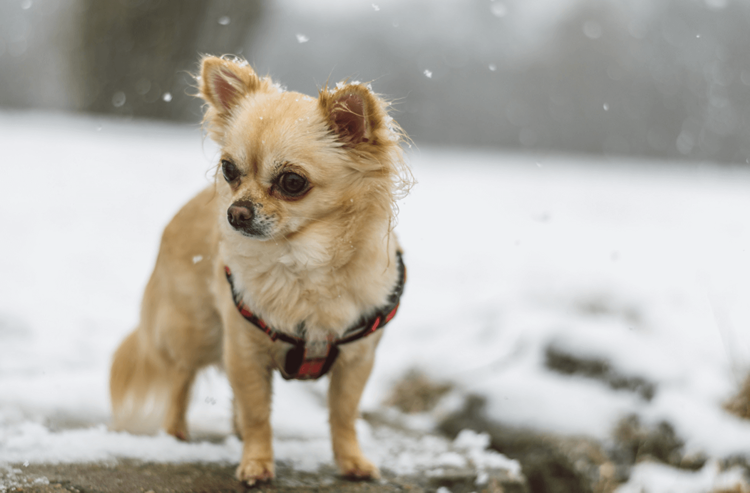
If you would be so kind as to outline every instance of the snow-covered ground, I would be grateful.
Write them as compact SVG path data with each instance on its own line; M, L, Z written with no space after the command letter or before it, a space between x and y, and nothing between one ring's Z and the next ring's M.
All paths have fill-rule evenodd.
M363 410L378 410L394 383L410 369L420 369L434 379L456 382L458 390L422 421L428 424L470 392L487 396L490 417L508 424L606 439L621 416L637 413L644 422L670 421L689 450L719 458L750 453L750 425L721 409L750 367L750 171L712 166L426 149L412 149L409 159L419 183L401 205L398 230L410 276L398 317L388 326L363 403ZM241 444L230 435L230 391L224 376L212 369L199 376L188 419L194 435L228 437L183 444L167 436L139 437L108 431L108 365L116 345L136 324L141 293L152 268L162 228L182 204L210 181L217 154L213 142L202 140L198 127L0 112L0 462L93 461L125 457L167 461L238 461ZM277 457L309 470L331 461L324 401L326 382L279 382L275 385L274 423ZM467 441L479 453L486 445L481 437L464 435L461 443L425 442L381 433L360 422L364 450L383 467L404 473L440 467L458 460L452 451ZM650 401L628 390L614 390L597 380L559 375L544 366L548 347L581 357L607 360L617 373L653 383L656 392ZM711 461L698 473L675 471L664 466L638 465L625 491L667 492L683 482L700 492L732 479ZM485 453L486 461L502 461L502 456Z

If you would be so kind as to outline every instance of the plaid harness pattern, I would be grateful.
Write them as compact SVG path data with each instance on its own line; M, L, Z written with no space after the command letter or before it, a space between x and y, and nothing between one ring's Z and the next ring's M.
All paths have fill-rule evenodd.
M230 287L235 305L242 316L254 326L269 336L273 342L280 340L293 346L287 350L285 357L285 363L281 373L285 379L307 380L320 378L328 372L339 354L338 346L358 340L371 334L384 327L396 315L406 279L406 269L402 258L402 254L399 250L397 254L398 266L398 281L388 298L387 304L376 311L368 317L363 317L356 324L345 331L342 337L322 341L310 342L303 338L290 335L270 327L247 307L242 298L242 294L235 289L230 268L225 265L225 274Z

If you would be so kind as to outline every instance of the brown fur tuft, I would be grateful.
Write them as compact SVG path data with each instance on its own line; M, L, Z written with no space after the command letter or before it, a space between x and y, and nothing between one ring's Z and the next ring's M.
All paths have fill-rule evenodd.
M371 91L368 86L360 83L342 83L337 84L333 90L326 85L319 92L319 106L329 125L331 131L356 158L358 164L365 173L377 175L384 175L388 177L388 188L381 191L390 197L392 215L390 230L394 228L398 209L396 202L406 196L415 182L413 175L404 161L402 145L410 142L402 128L388 113L386 109L390 104ZM364 129L360 138L352 139L346 131L342 137L337 117L340 113L354 115L346 102L354 95L362 102L362 112L355 115L363 120L359 125Z
M110 376L110 390L113 413L113 419L112 428L117 431L126 430L138 433L151 434L156 432L161 424L166 410L166 401L167 397L162 391L168 384L159 380L158 361L151 357L141 342L139 331L135 330L127 337L115 353Z
M259 78L252 68L244 59L228 56L220 57L204 56L201 61L201 65L199 85L199 95L209 104L204 116L204 122L212 138L218 142L222 141L223 130L230 124L233 112L242 99L259 91L266 91L271 88L272 84L268 78Z

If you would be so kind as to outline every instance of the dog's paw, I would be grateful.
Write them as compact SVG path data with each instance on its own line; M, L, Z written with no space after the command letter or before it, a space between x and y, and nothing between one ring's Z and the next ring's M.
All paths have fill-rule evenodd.
M186 429L168 429L166 430L168 434L173 436L179 440L181 441L185 441L185 442L189 441L189 437L188 433Z
M370 479L380 479L380 473L378 468L363 456L352 456L336 459L341 473L344 477L357 480Z
M174 437L179 440L185 442L190 442L190 435L188 435L187 428L183 426L167 426L166 432Z
M257 482L269 481L274 478L274 466L273 459L243 459L236 472L236 478L250 486L254 485Z
M189 439L188 435L186 431L178 431L172 434L179 440L182 441L189 441Z

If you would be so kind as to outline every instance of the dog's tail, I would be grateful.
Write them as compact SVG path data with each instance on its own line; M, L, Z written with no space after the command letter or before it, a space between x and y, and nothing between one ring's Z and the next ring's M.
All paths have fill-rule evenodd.
M156 432L161 425L167 411L169 391L168 374L168 367L160 356L154 353L141 330L137 329L127 336L115 353L110 374L110 392L112 407L112 428L117 431L126 431L142 434L151 434Z

